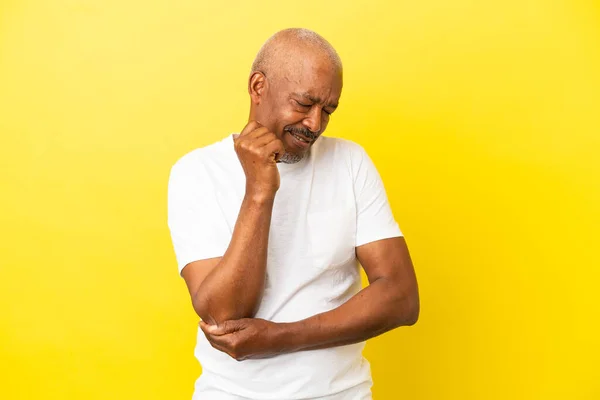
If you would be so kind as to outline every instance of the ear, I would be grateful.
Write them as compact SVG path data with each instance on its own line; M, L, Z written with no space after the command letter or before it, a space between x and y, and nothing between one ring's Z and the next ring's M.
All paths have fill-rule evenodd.
M249 79L248 87L248 91L252 102L256 104L260 104L261 99L266 89L267 85L266 81L265 76L262 72L257 71L252 73Z

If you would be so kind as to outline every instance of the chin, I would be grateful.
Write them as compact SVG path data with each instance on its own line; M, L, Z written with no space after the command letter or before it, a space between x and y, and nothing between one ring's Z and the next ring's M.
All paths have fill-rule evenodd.
M287 152L286 150L286 153L278 160L281 162L287 164L294 164L299 162L304 158L305 154L303 152L302 154Z

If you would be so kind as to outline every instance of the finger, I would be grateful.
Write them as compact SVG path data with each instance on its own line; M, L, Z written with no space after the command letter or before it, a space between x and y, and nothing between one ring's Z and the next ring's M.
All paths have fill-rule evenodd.
M255 121L253 120L248 123L241 132L240 135L240 137L245 136L257 129L263 126L257 121Z
M239 147L250 147L256 139L268 133L269 132L268 128L262 126L242 136L241 135L234 139L234 143Z
M205 335L212 335L210 336L216 335L218 336L223 335L227 333L224 327L225 326L211 325L207 324L202 321L199 325L201 329Z
M247 135L246 136L247 140L251 140L253 141L263 137L264 136L270 134L271 132L268 128L264 127L261 126Z
M218 350L227 354L231 357L239 361L245 358L247 356L243 356L243 351L239 348L241 343L244 341L239 335L238 331L232 333L223 335L214 335L209 333L205 335L212 347Z
M232 356L232 350L227 347L216 341L212 340L212 336L211 338L210 335L206 337L211 346L216 349L231 356Z
M242 356L243 352L241 353L240 345L240 341L237 337L237 334L230 334L226 335L218 336L210 335L207 337L209 341L213 347L228 354L233 358L238 359Z
M215 325L210 325L202 321L199 324L200 327L202 331L206 338L210 341L212 336L212 330L217 326Z
M242 320L229 320L221 323L217 325L210 325L203 321L199 321L199 325L202 331L207 335L216 336L220 336L225 335L236 332L242 329Z
M285 148L282 141L278 138L272 141L264 146L264 150L267 156L271 158L274 162L278 162L285 152Z
M232 349L233 341L232 334L222 335L215 335L210 333L206 333L205 335L210 342L215 344L229 351L233 350Z
M209 325L205 323L201 323L200 326L202 331L204 335L211 345L219 350L227 353L231 351L231 339L224 335L215 335L211 333L211 328L213 329L217 327L214 325Z
M262 133L255 138L252 139L251 145L256 148L260 148L265 146L269 144L271 142L275 140L278 140L277 136L273 133L269 131Z
M210 332L211 327L215 326L216 325L211 325L200 319L199 326L204 333Z
M239 320L228 320L221 323L216 326L208 331L213 335L218 336L230 334L241 330L244 326L244 318Z

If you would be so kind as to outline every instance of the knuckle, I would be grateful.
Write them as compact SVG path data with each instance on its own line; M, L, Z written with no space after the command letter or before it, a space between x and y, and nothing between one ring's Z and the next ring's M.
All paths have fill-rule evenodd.
M252 151L253 149L252 143L251 142L245 141L240 146L243 151L248 152Z
M260 151L262 148L262 146L258 143L255 141L252 144L252 149L255 151Z

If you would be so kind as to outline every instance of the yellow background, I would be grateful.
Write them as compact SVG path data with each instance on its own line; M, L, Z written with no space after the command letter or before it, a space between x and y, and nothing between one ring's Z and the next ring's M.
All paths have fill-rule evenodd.
M189 399L200 369L193 357L196 322L183 281L179 278L166 224L166 187L170 166L184 153L217 140L245 125L249 102L246 91L247 72L258 47L273 32L292 25L316 29L336 46L345 64L345 85L340 108L333 116L327 133L361 142L381 171L395 215L406 235L419 278L422 306L421 319L415 327L401 328L369 342L366 353L373 367L375 399L600 399L599 254L597 242L600 223L600 4L596 1L441 1L358 1L250 2L73 0L51 1L2 1L0 5L0 399Z

